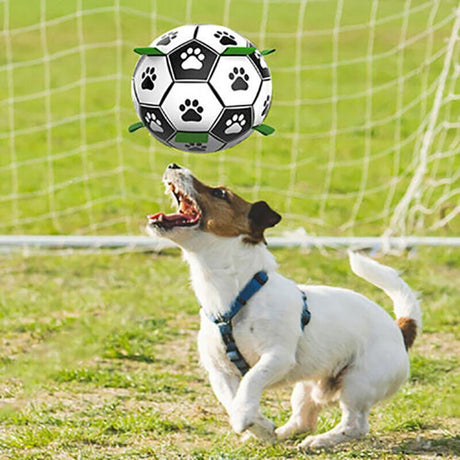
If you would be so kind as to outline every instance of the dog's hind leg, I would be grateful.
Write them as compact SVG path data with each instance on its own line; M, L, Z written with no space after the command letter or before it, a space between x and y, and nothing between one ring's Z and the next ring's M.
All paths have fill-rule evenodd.
M342 410L342 417L340 423L331 430L325 433L308 437L301 443L300 447L306 449L323 448L330 447L343 442L362 438L368 433L369 429L368 417L370 408L375 401L375 390L369 381L368 376L358 368L349 369L342 375L343 381L339 392L340 406Z
M311 449L332 447L337 444L355 439L363 438L367 433L369 429L368 421L369 409L364 409L358 410L347 407L341 403L342 411L342 418L340 423L330 431L319 435L309 436L300 444L300 448L305 449Z
M306 449L325 448L333 446L337 444L355 439L363 438L369 431L368 415L371 407L376 401L375 397L376 392L373 382L369 380L369 376L366 368L363 372L362 366L356 365L352 365L339 374L339 379L335 378L334 381L338 381L341 385L337 394L339 398L342 412L342 417L340 423L331 430L325 433L308 437L301 443L300 447Z
M278 428L275 432L280 441L296 434L312 431L316 428L317 419L322 405L314 401L312 397L313 383L309 382L297 382L294 388L291 399L292 414L288 422L284 425Z

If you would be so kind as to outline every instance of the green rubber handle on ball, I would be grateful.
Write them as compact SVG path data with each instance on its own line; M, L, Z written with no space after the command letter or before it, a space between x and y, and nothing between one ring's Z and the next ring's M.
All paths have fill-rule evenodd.
M254 47L227 47L222 53L222 55L234 55L232 56L248 55L252 54L257 49Z
M144 124L141 122L136 122L128 127L128 131L131 133L137 131L139 129L144 127Z
M165 54L157 48L155 47L136 47L138 48L134 48L134 52L141 55L156 56L162 56Z
M261 50L261 54L264 56L274 53L277 50L275 49L266 49L262 51Z
M271 135L275 130L274 128L264 124L261 124L252 128L265 136Z
M209 138L208 133L192 132L178 132L175 137L175 141L177 142L186 143L192 142L193 143L207 143Z

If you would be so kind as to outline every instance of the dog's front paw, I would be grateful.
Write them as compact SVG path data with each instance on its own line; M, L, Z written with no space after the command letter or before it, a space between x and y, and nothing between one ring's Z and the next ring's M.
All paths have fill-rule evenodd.
M286 423L286 424L276 429L275 432L276 436L278 440L284 440L296 434L297 430L297 426L296 426L291 423Z
M241 434L254 424L254 415L246 411L233 411L230 415L230 423L233 429L236 433Z
M233 429L236 433L240 434L248 430L252 435L258 439L270 442L276 442L275 427L273 423L257 411L244 411L240 410L232 413L230 417L230 422ZM247 440L247 432L245 438Z
M277 440L275 432L275 425L268 419L262 415L263 414L258 413L254 424L248 429L256 438L274 444Z

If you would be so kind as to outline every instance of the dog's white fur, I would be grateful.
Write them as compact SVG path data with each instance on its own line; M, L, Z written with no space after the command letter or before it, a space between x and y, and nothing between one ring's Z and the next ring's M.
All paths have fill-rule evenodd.
M284 439L294 434L314 430L321 406L338 399L342 410L341 422L327 433L307 437L300 446L304 448L327 447L343 441L364 436L369 430L368 417L371 406L395 393L409 375L409 360L400 329L392 318L377 304L360 294L347 289L334 287L298 285L278 273L275 259L263 243L253 245L245 243L242 237L222 237L196 228L176 228L164 234L182 247L185 259L190 265L192 284L201 307L201 327L198 337L198 344L201 361L208 373L213 390L229 414L232 427L238 434L248 430L257 437L269 440ZM351 268L355 273L383 289L393 299L396 316L413 318L420 327L420 309L416 297L394 270L358 254L350 253ZM265 269L269 278L267 284L255 294L234 320L234 337L239 349L252 368L242 379L238 370L227 358L219 331L206 315L226 313L230 303L254 274ZM291 401L293 413L289 421L275 431L274 425L260 413L260 399L265 387L291 383L295 383ZM193 197L193 184L189 170L166 171L167 179L175 181ZM300 326L302 300L299 288L306 293L312 321L302 330Z

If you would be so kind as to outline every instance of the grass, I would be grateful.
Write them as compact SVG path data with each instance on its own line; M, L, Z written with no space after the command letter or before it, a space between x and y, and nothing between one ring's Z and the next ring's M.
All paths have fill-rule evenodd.
M264 2L257 0L234 0L230 2L175 0L118 0L82 0L82 15L77 14L76 1L48 0L42 9L39 2L17 0L0 5L0 19L8 32L0 35L0 110L0 233L28 233L137 234L146 214L166 205L159 180L166 165L172 161L192 168L208 183L226 182L249 199L265 198L285 216L279 231L302 226L310 233L362 235L379 235L385 229L414 172L426 117L431 109L444 56L442 52L451 31L455 0L432 1L412 0L410 4L395 0L380 2L374 12L368 0L308 2L303 10L301 2ZM205 155L185 154L163 146L143 130L130 135L126 128L137 119L130 96L130 80L137 58L132 48L149 43L153 37L186 22L227 24L263 48L277 48L277 52L267 57L273 75L274 101L267 122L278 130L268 139L255 134L240 145L223 153ZM437 159L434 154L456 152L456 130L438 129L430 152L427 175L420 188L421 206L434 211L426 215L417 211L406 229L420 234L457 235L460 229L458 219L436 231L428 228L456 207L455 174L459 167L459 154ZM456 121L459 103L444 104L438 119ZM334 36L334 26L339 17L341 30ZM454 81L449 80L447 91L455 92ZM375 28L369 27L375 13Z
M390 459L443 457L456 458L460 455L459 346L459 294L460 260L458 251L432 248L407 253L404 257L384 256L381 260L399 269L412 288L420 292L424 317L424 332L411 352L411 377L394 398L373 408L371 415L371 433L365 440L309 455L300 454L296 448L302 436L271 447L255 441L243 444L231 430L225 413L214 397L205 374L199 365L195 341L198 325L198 306L187 281L189 272L174 250L159 254L127 253L83 254L79 253L13 254L0 256L0 271L3 287L0 293L0 333L2 344L0 360L0 459L52 459L83 458L87 459L192 458L238 459L243 458L307 458L330 459L361 458ZM274 252L284 274L298 281L346 286L364 293L391 311L390 302L382 292L353 275L349 270L346 255L341 252L279 250ZM289 389L265 392L263 408L278 426L289 418ZM318 431L327 431L339 421L339 409L332 407L325 410L320 417Z

